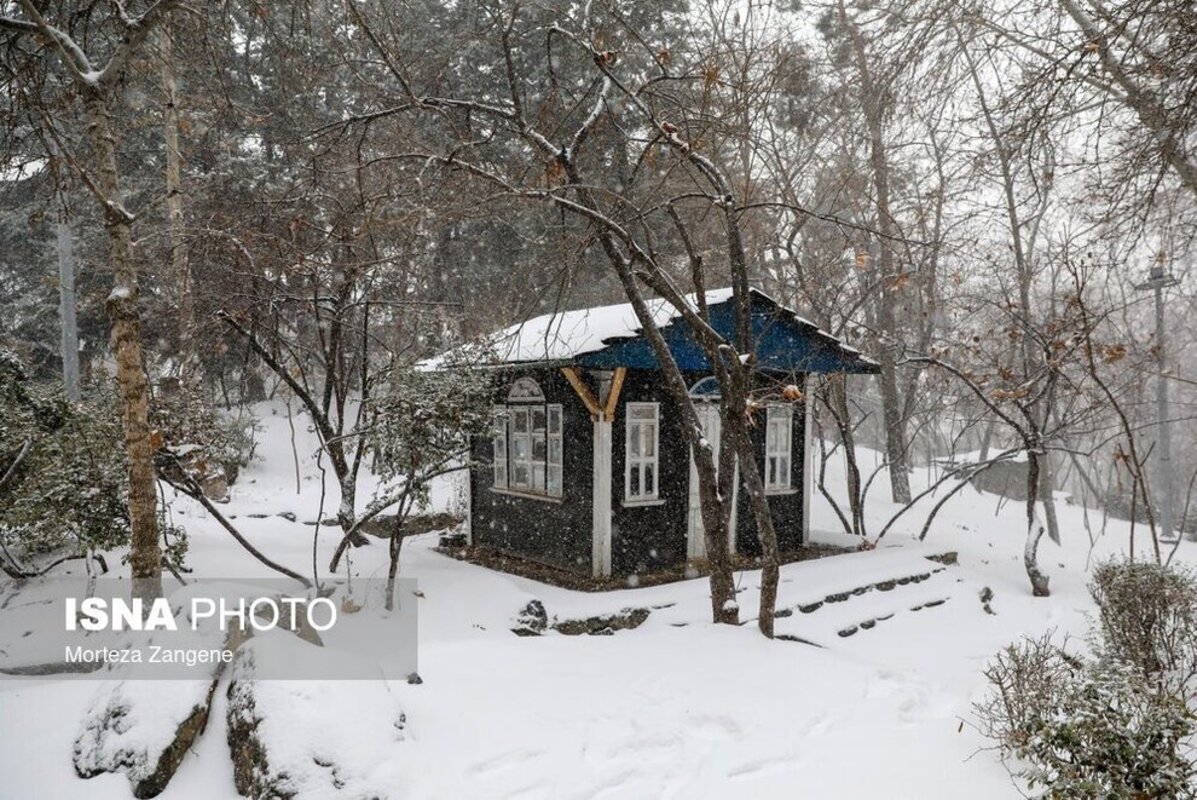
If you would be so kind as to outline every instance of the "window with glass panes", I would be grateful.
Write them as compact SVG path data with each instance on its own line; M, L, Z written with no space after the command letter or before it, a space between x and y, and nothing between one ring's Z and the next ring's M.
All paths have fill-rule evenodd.
M792 421L793 409L787 405L771 405L767 407L765 462L765 488L770 491L785 491L790 489L791 480Z
M658 456L659 432L659 405L655 403L628 403L626 407L625 472L625 503L658 499L659 483L659 460Z
M529 378L521 378L514 383L508 397L508 405L494 407L494 487L555 498L563 495L563 413L561 404L547 404L538 385Z

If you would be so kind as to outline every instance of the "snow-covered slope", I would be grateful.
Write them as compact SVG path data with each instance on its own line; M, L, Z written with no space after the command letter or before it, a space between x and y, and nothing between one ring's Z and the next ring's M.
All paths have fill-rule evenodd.
M1060 504L1063 548L1044 540L1040 563L1052 575L1052 597L1032 599L1022 567L1022 509L966 487L944 508L924 544L913 539L933 498L898 522L876 550L787 565L782 572L778 632L794 639L764 640L751 624L735 629L710 625L705 580L599 594L572 592L454 560L434 551L435 535L420 536L406 543L401 571L420 581L420 685L391 684L391 692L406 714L402 760L378 774L395 775L394 796L416 798L931 798L1008 798L1014 792L1004 769L969 724L971 703L985 687L979 670L995 650L1023 633L1082 630L1090 604L1085 588L1087 565L1126 548L1127 525L1111 520L1104 535L1091 544L1081 509ZM0 798L128 798L128 782L117 774L80 781L71 769L71 746L94 686L87 682L0 682ZM262 408L262 460L244 472L228 510L258 547L288 565L308 570L321 481L310 457L314 444L299 418L302 486L296 491L287 419ZM221 690L206 733L162 796L169 799L235 797L224 727L226 701ZM171 514L192 533L192 567L207 578L259 574L263 570L190 501L175 497ZM653 609L644 625L609 636L514 636L513 617L532 599L543 601L549 616L572 620L632 607ZM353 551L352 569L361 576L384 574L385 548L376 544ZM742 617L754 616L759 574L738 573ZM815 520L822 538L839 541L834 515L820 498ZM877 531L896 507L875 495L867 508L870 525ZM336 543L336 531L322 528L317 562L323 566ZM456 492L448 483L433 498L438 507L449 507ZM925 556L958 551L959 565L944 565ZM354 709L331 705L318 711L341 720ZM337 508L335 481L327 481L325 508ZM995 594L988 614L978 597L986 586ZM321 704L320 694L309 692L295 702ZM1181 543L1179 559L1197 555L1191 544ZM837 480L841 465L832 463L828 480Z

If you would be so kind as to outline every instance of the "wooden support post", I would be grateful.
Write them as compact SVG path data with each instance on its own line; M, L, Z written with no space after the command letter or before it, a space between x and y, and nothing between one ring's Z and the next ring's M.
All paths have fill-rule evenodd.
M803 390L805 398L800 406L803 416L802 490L802 514L801 543L805 545L810 542L812 488L814 479L812 437L813 433L812 400L810 375L806 374L803 379Z
M616 406L626 373L626 368L617 368L603 405L582 379L574 367L562 367L562 372L591 415L593 430L592 491L592 575L596 578L610 578L612 567L612 533L611 524L612 502L612 424Z
M595 578L607 578L611 576L612 564L612 424L600 415L595 415L593 423L593 468L592 519L592 573Z

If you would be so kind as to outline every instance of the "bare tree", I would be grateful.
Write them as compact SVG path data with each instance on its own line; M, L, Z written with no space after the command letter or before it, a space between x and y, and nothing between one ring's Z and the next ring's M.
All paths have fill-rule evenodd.
M494 85L444 96L413 82L402 47L379 32L389 21L368 19L355 6L350 12L358 28L373 41L389 69L400 101L390 109L362 114L361 123L378 115L421 114L448 122L447 130L388 158L435 163L467 174L499 194L543 202L583 221L622 286L658 362L669 393L680 409L699 479L700 502L711 569L712 618L733 623L738 616L726 546L737 458L761 544L762 583L758 625L765 635L772 636L779 561L776 535L749 429L751 412L762 389L756 380L749 288L751 265L746 224L752 206L737 189L737 175L723 158L730 151L742 165L744 149L720 148L738 135L715 123L728 110L716 93L727 86L718 53L682 36L663 45L652 45L645 31L596 3L568 22L562 17L538 26L534 13L513 6L489 9L488 43L503 68ZM722 391L720 465L716 464L681 372L660 329L648 292L656 295L693 330ZM705 291L715 257L731 280L735 328L730 337L716 330L709 320ZM573 87L567 104L558 93L535 103L527 91L533 68L544 68L547 84ZM548 40L552 56L547 65L531 65L525 41L537 32ZM635 169L615 180L598 165L612 162L611 152L627 157ZM616 53L612 39L616 33L627 49ZM696 86L697 98L675 89ZM518 142L520 158L505 163Z
M113 119L114 109L122 103L123 81L133 59L143 54L153 33L179 4L176 0L162 0L149 4L141 14L131 15L122 4L113 5L103 33L88 39L77 38L74 28L90 24L62 8L60 20L49 19L33 0L18 0L21 17L0 16L0 29L31 42L35 60L56 62L72 85L76 103L85 116L84 139L90 152L87 158L76 152L49 96L24 95L33 116L40 120L59 153L96 199L108 238L114 285L106 303L111 325L111 347L116 360L129 477L130 557L134 596L153 597L161 594L161 549L159 541L156 482L153 458L155 448L148 420L148 382L143 363L136 260L133 250L132 227L138 216L126 206ZM80 41L109 50L105 56L89 55Z
M869 159L872 175L879 255L877 259L876 322L882 341L879 353L881 367L880 378L885 429L885 448L893 501L907 505L911 500L907 451L906 422L899 393L896 366L903 346L897 332L896 299L900 278L895 260L894 241L897 235L890 195L890 162L886 144L885 121L890 111L887 107L893 96L891 90L882 84L875 73L865 35L848 11L844 0L838 0L837 14L848 35L860 88L860 98L869 138Z
M1055 156L1050 144L1041 142L1022 143L1021 147L1010 143L1011 136L1000 127L975 56L969 46L961 40L960 50L977 97L981 117L997 167L995 178L1000 188L1006 218L1015 275L1016 295L1008 300L1007 307L1015 310L1010 319L1012 346L1018 347L1022 375L1032 376L1043 369L1044 352L1026 331L1036 325L1037 310L1032 306L1032 290L1039 271L1036 248L1054 188ZM1044 452L1042 457L1029 454L1031 471L1036 473L1040 481L1037 493L1042 499L1049 537L1058 544L1061 540L1053 493L1055 488L1050 457ZM1030 405L1027 423L1036 440L1043 444L1043 432L1048 422L1046 408L1051 405L1051 395L1038 395L1036 402ZM1016 160L1022 155L1042 162L1038 169L1030 165L1027 182L1031 184L1029 209L1023 210L1027 204L1019 198L1019 168Z

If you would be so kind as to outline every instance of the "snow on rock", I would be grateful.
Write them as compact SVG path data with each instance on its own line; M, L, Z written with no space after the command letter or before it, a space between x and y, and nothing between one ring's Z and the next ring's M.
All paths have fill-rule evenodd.
M548 625L547 612L541 600L532 599L520 612L515 619L515 627L512 628L512 632L521 636L532 636L541 635L546 629Z
M127 679L133 667L115 662L108 664L100 674L113 678L99 685L85 713L82 729L75 741L73 755L75 771L80 777L89 778L105 773L125 772L136 798L154 797L163 791L187 753L206 726L214 693L226 666L225 662L219 660L196 667L207 674L200 678L177 680ZM188 623L168 642L171 647L186 646L204 650L222 646L234 649L243 640L241 632L224 633L213 620L204 620L195 631L190 630L189 604L184 601L197 589L186 587L172 594L170 598L176 617ZM147 639L145 646L154 645L155 635L132 634L121 646L132 645L134 636Z
M217 680L208 680L147 680L104 683L95 694L84 719L83 728L74 745L74 767L79 777L90 778L108 772L125 772L136 798L154 797L163 791L191 746L205 726Z
M644 623L652 612L646 608L625 608L617 613L577 619L554 620L552 627L557 632L568 636L585 635L611 635L617 631L635 629Z
M650 617L651 609L626 607L614 613L595 614L581 618L569 618L561 619L554 615L551 624L544 604L538 598L529 601L514 619L514 626L510 630L518 636L539 636L550 630L567 636L590 635L611 635L618 631L636 629Z
M283 798L298 800L333 797L378 799L404 796L400 774L400 745L405 739L405 716L384 680L298 681L256 680L256 669L267 669L270 662L323 659L330 674L335 672L337 660L351 657L314 646L288 634L259 636L238 650L228 691L227 739L234 768L234 782L240 795L255 798Z

